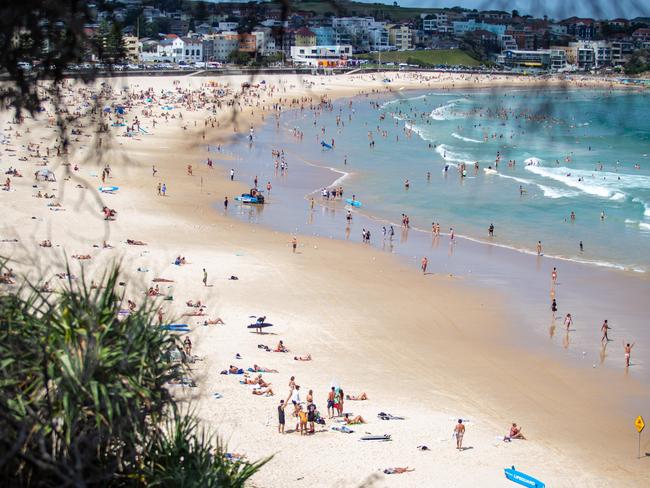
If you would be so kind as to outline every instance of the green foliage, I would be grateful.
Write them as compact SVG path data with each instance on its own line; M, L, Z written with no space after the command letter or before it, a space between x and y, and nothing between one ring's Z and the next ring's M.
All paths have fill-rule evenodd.
M641 49L633 52L628 61L625 65L624 68L625 73L629 75L636 75L650 70L650 49Z
M232 63L232 64L244 66L249 64L251 60L251 57L249 53L236 50L232 52L228 55L228 63Z
M8 74L10 83L3 83L0 87L0 103L12 106L18 116L23 109L33 114L40 106L40 98L37 88L41 80L47 79L61 81L69 64L83 62L92 55L102 56L90 41L83 27L94 22L86 0L22 0L18 2L6 1L0 2L0 71ZM25 63L29 64L31 69L25 69ZM92 78L92 73L88 73L88 78Z
M70 281L65 290L51 295L26 286L15 293L0 295L0 453L0 476L15 486L143 486L241 486L261 464L233 463L225 459L223 449L211 447L213 439L197 429L195 417L180 412L166 387L169 381L178 380L184 373L183 367L173 361L171 352L179 349L179 339L154 325L155 308L151 301L130 314L119 314L123 307L117 269L112 269L96 288Z

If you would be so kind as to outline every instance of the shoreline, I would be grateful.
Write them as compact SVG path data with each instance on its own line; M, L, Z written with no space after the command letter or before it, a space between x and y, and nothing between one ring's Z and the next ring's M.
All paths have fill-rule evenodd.
M299 254L292 256L288 244L288 235L223 218L212 202L245 186L230 183L221 169L214 171L197 162L194 172L207 180L197 195L197 179L185 176L185 162L202 161L205 154L198 132L189 137L177 126L172 131L162 127L146 145L124 140L130 158L141 163L130 167L114 156L118 181L128 175L118 195L104 197L121 204L119 220L111 224L111 236L145 238L151 246L140 250L120 246L126 268L143 262L154 271L177 279L175 293L181 303L168 312L178 314L185 298L205 297L209 310L225 317L225 331L211 327L192 327L192 338L203 361L195 366L199 391L173 391L191 400L205 420L252 459L277 451L277 457L254 479L264 487L285 484L290 473L321 485L360 483L378 469L391 465L417 464L415 473L395 479L382 477L381 483L415 487L433 476L448 484L458 481L449 471L462 468L464 484L502 485L502 468L515 463L555 486L571 486L582 481L589 486L606 486L615 479L623 486L636 486L644 477L626 455L613 455L617 467L611 470L600 463L613 454L598 451L604 438L611 439L610 450L624 446L623 419L610 420L608 413L631 395L639 395L639 386L633 381L612 388L625 394L618 400L596 388L603 381L615 383L616 373L600 370L597 378L547 362L545 358L511 348L500 324L504 305L500 297L467 283L438 276L423 283L416 271L378 250L311 236L300 237ZM323 395L333 377L338 378L350 394L366 390L371 400L349 406L370 420L362 429L394 434L392 444L365 446L339 433L318 433L314 437L278 436L272 415L278 400L285 397L287 376L295 370L300 382L314 388L317 402L323 412ZM280 379L271 374L278 395L270 399L252 397L248 389L217 373L231 361L237 351L245 357L242 367L254 362L281 370ZM53 239L72 251L98 239L106 225L86 215L87 229L64 236L69 227L59 218L52 229ZM470 417L468 437L477 448L460 456L449 446L450 415ZM273 342L282 337L294 353L312 353L315 360L300 365L281 355L262 352L251 341ZM253 336L240 326L250 313L269 312L279 336ZM511 420L517 420L533 440L506 446L493 440ZM169 178L169 198L156 198L148 167L152 160ZM201 264L208 263L218 287L213 291L198 287ZM374 418L379 410L408 416L404 424L385 423ZM191 267L176 269L168 263L179 251L189 256ZM315 449L323 450L324 458L307 467L302 460ZM563 416L578 415L586 405L592 406L574 426L564 425ZM29 213L17 206L8 224L18 226ZM415 450L416 443L427 443L434 451L436 462ZM579 474L556 458L575 453ZM143 288L143 275L127 284L130 295ZM360 473L340 472L341 462L356 462ZM113 256L99 250L97 269ZM535 396L544 392L554 403L543 406ZM582 432L585 425L602 425L600 433ZM225 399L213 400L212 391L223 391ZM231 273L240 276L240 283L226 280ZM37 214L43 219L51 215L47 210ZM43 235L24 228L21 233ZM253 296L245 287L255 286ZM462 355L454 353L460 344Z
M644 297L648 290L648 276L618 267L599 266L592 262L583 263L574 259L546 254L539 258L535 252L458 234L459 239L454 246L455 259L446 260L442 253L430 251L431 233L413 226L416 236L407 234L394 241L381 240L381 233L377 231L382 224L394 224L398 230L401 225L381 216L367 213L363 207L351 211L362 218L353 225L354 229L369 228L378 236L371 247L392 254L415 270L419 265L419 256L428 255L433 272L439 275L449 275L470 281L485 289L496 287L509 303L510 324L515 320L512 314L522 316L529 329L536 332L523 336L520 346L532 339L536 343L542 336L539 326L540 317L546 317L545 305L541 306L537 297L546 295L548 291L541 284L533 288L523 280L521 285L515 285L509 277L522 275L540 284L540 270L558 266L564 278L563 283L580 290L569 295L569 303L574 303L574 307L569 309L584 329L584 323L592 324L594 332L602 319L600 312L609 317L619 315L621 321L625 321L622 331L626 336L638 338L642 343L636 357L647 358L650 354L643 319ZM282 198L280 203L285 209L276 211L277 205L267 210L257 209L255 223L272 230L308 236L359 242L355 232L354 237L342 232L342 215L347 207L341 200L324 202L319 196L315 198L316 205L333 216L339 213L339 221L325 219L320 225L318 213L307 211L309 197L319 193L317 188L303 195L304 190L293 191ZM575 352L567 363L571 367L581 367L589 357L600 367L605 363L602 351L599 359L587 335L570 349L582 348L582 354ZM319 177L333 172L333 178L340 170L292 154L290 149L286 154L307 167L320 170ZM562 316L550 323L551 339L560 334ZM304 212L292 210L296 196L305 201ZM622 357L613 361L608 360L605 367L617 369L621 367ZM559 358L558 350L543 348L550 357ZM603 310L602 297L607 297L606 302L617 309ZM518 286L531 290L528 296L514 291ZM637 365L637 376L645 370L643 358ZM327 185L314 177L319 183L318 188L337 186L334 182ZM571 339L565 336L563 348L568 350ZM264 155L272 149L261 143L264 147L258 151ZM405 239L416 242L402 249ZM537 271L528 271L533 258ZM250 178L260 168L249 168ZM434 242L437 248L440 242L434 238ZM268 132L273 133L273 129L267 125ZM585 288L584 281L592 282ZM606 284L598 287L593 282ZM445 242L439 246L444 251ZM445 239L449 234L442 232ZM238 154L241 160L246 158Z

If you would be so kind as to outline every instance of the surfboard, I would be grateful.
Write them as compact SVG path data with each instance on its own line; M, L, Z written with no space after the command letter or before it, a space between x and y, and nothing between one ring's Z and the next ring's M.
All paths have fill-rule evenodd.
M262 328L274 326L270 323L263 323L257 324L257 323L255 324L251 324L246 327L249 328L253 329L258 328Z
M164 325L160 327L163 331L164 330L175 332L190 332L190 329L188 325L184 324L175 324L171 325Z
M513 467L504 469L505 476L509 480L520 485L533 488L545 488L545 484L529 475L522 472L516 470L514 466Z
M346 203L355 207L359 207L363 204L359 201L358 200L346 199Z
M119 190L119 187L115 186L102 186L98 188L99 191L104 192L113 192Z
M388 435L367 435L362 437L361 436L360 440L365 441L390 441L392 436Z

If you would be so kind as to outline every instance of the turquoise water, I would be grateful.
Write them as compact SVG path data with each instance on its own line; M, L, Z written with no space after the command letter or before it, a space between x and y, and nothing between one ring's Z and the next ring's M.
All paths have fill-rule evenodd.
M541 240L545 255L642 272L650 272L650 98L642 93L594 91L550 91L502 90L493 92L456 92L407 94L381 98L362 97L334 103L330 109L315 112L308 110L287 112L280 117L284 131L262 131L261 138L274 147L287 151L288 159L297 158L351 174L341 182L348 198L352 193L364 204L360 211L396 222L402 213L409 215L412 227L429 231L432 222L438 222L443 233L453 227L455 234L488 241L488 227L492 222L496 230L491 242L533 253ZM334 150L323 150L319 142L335 139ZM293 136L294 127L303 132L302 141ZM461 177L460 166L466 163L466 177ZM497 172L485 172L490 165ZM408 178L411 188L404 188ZM266 166L271 164L270 154Z

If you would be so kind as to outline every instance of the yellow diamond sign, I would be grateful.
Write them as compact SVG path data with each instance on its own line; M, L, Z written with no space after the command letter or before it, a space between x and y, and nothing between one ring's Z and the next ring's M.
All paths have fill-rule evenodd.
M638 432L641 433L645 426L645 424L643 418L640 416L638 416L635 421L634 423Z

